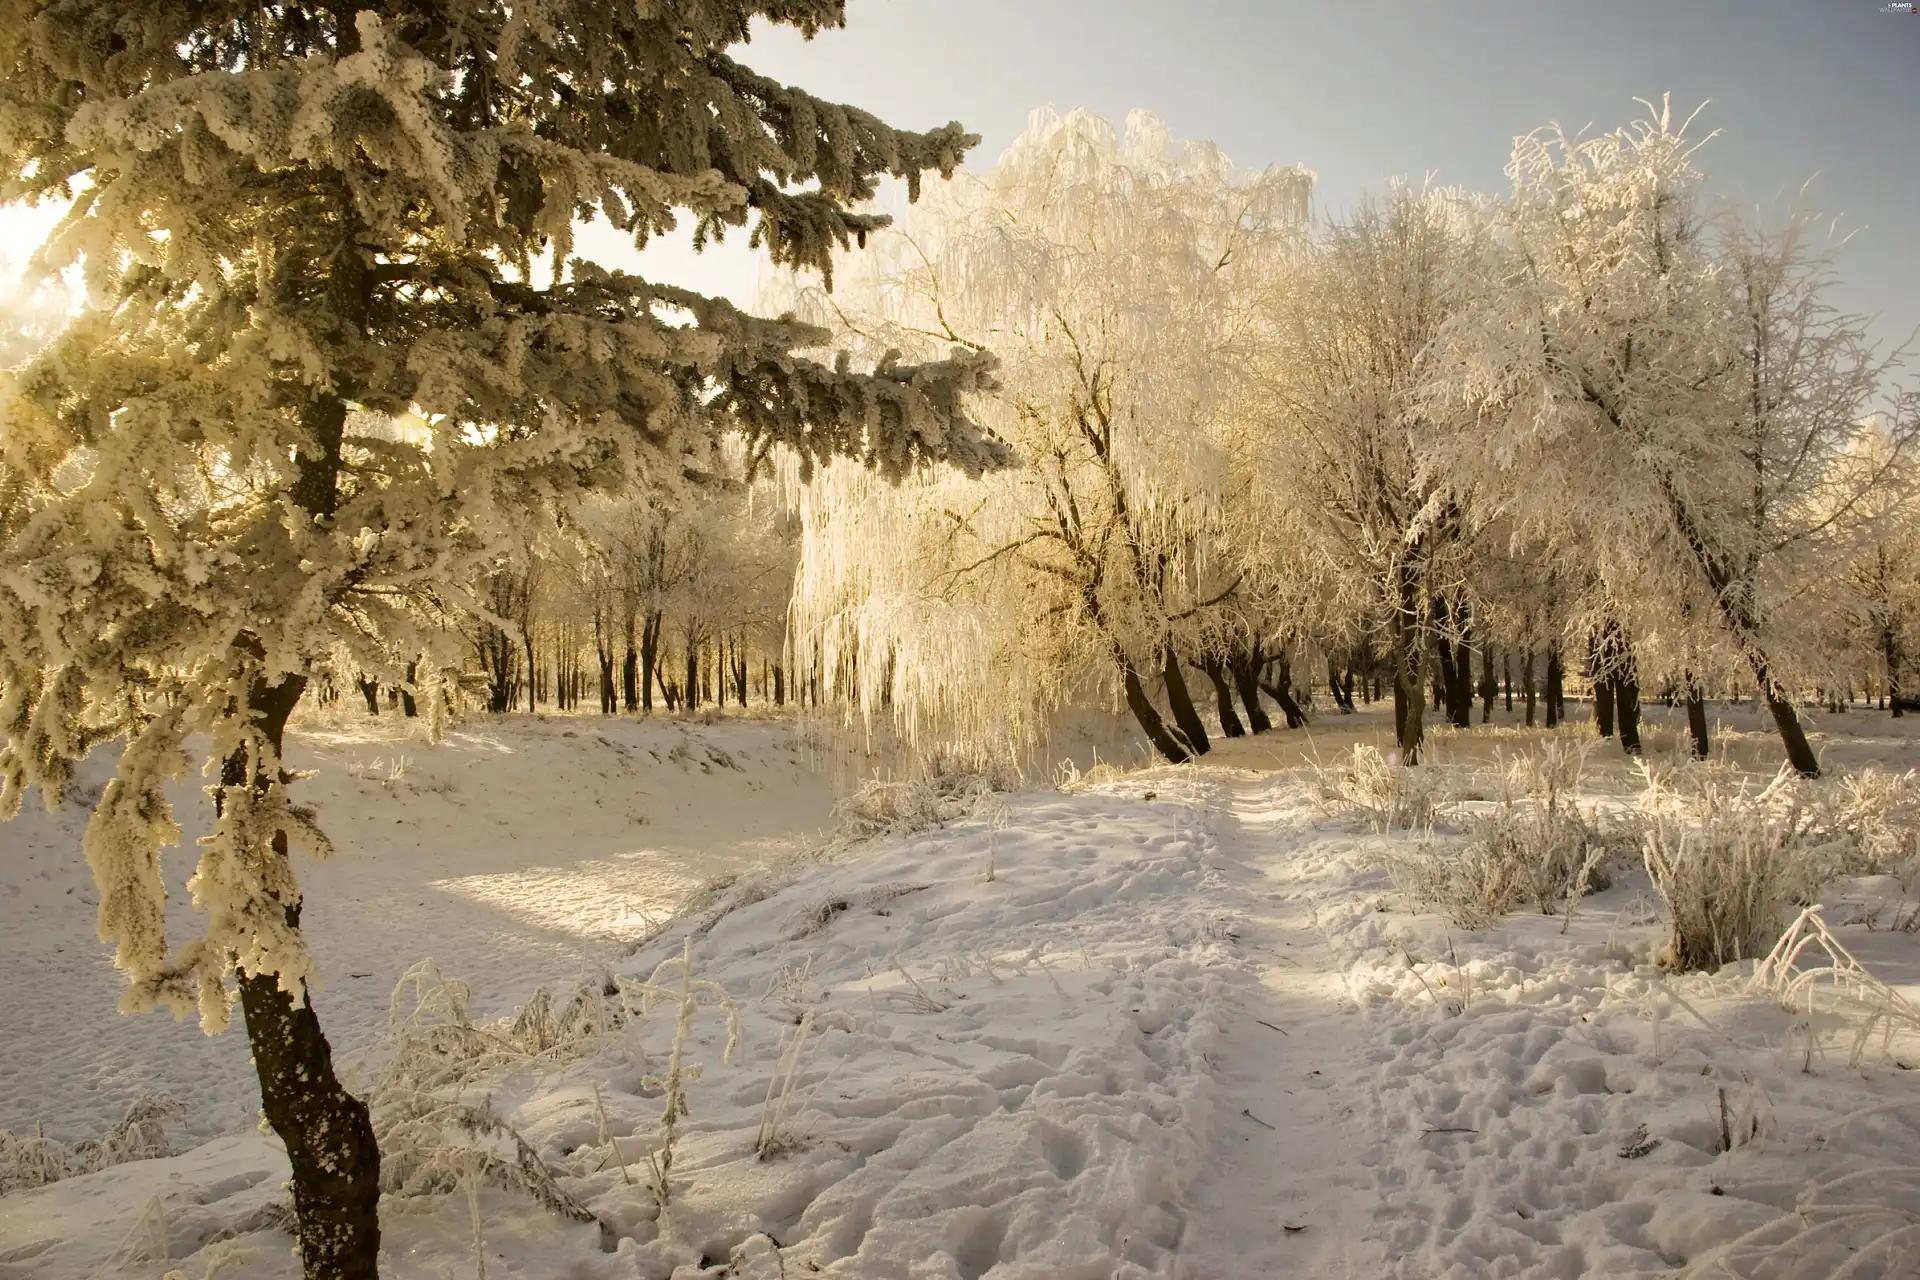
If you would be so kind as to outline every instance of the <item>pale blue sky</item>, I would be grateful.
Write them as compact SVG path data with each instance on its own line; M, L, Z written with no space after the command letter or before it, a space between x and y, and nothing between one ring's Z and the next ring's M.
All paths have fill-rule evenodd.
M1920 17L1885 13L1883 0L1729 0L1494 3L1257 3L1252 0L849 0L847 28L805 42L787 31L767 31L738 53L761 72L873 111L897 126L928 127L956 118L984 137L972 163L987 166L1041 103L1088 107L1117 121L1135 105L1156 111L1181 136L1214 139L1243 167L1303 163L1318 175L1320 207L1338 209L1399 174L1499 191L1512 137L1551 121L1611 129L1640 114L1633 99L1670 93L1680 114L1708 101L1695 129L1723 131L1700 156L1718 191L1751 204L1786 201L1817 172L1806 202L1857 233L1841 260L1841 304L1882 318L1874 331L1884 340L1903 340L1920 320ZM739 244L697 263L682 251L647 255L654 272L743 297L756 271Z

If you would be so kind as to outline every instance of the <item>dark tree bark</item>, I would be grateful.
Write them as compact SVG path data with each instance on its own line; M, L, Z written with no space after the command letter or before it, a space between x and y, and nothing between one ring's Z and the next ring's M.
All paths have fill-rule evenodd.
M653 708L653 685L655 681L659 657L659 647L663 619L661 611L654 610L647 613L643 619L640 652L640 695L642 710L649 714Z
M1686 708L1693 758L1706 759L1710 754L1710 743L1704 696L1698 682L1689 674L1686 680Z
M1343 687L1340 669L1334 655L1330 653L1327 658L1327 670L1330 695L1338 711L1343 714L1351 714L1354 710L1351 699L1351 675L1349 674Z
M1613 679L1609 676L1595 675L1592 681L1593 697L1593 721L1598 736L1603 739L1614 738L1614 723L1615 693Z
M697 709L700 699L700 656L698 643L690 636L688 641L685 665L685 684L682 691L684 708L688 711Z
M379 1154L367 1106L341 1086L308 989L282 990L278 974L254 974L240 968L237 975L244 1021L261 1092L263 1115L282 1142L290 1163L296 1238L306 1280L378 1280L379 1224ZM256 677L248 691L246 711L271 750L271 759L251 760L244 746L224 759L215 810L223 813L226 794L244 789L260 795L279 783L285 727L307 684L297 673L271 683ZM309 438L295 453L299 474L289 494L296 506L317 519L330 520L336 511L347 405L343 398L331 396L315 401L304 416ZM298 932L302 902L289 867L286 835L274 833L269 854L281 864L258 883L285 886L267 905L282 911L289 927ZM371 290L361 258L348 252L327 281L331 294L362 303ZM259 664L265 651L258 638L246 634L239 643L248 658Z
M1162 646L1163 664L1162 673L1174 719L1179 732L1195 755L1205 755L1211 748L1205 727L1195 708L1181 671L1181 665L1173 645Z
M1617 677L1614 686L1617 728L1623 749L1629 756L1640 756L1643 750L1640 732L1640 702L1637 676L1631 668Z
M1553 728L1565 719L1564 671L1558 649L1556 647L1548 651L1544 676L1545 727Z
M1450 723L1457 728L1471 728L1474 699L1474 685L1472 651L1464 638L1452 645L1453 661L1447 673L1447 710Z
M1191 756L1184 743L1168 730L1146 691L1138 673L1130 662L1122 660L1123 692L1130 710L1152 744L1168 762L1177 764L1186 762Z
M407 718L417 718L417 705L412 691L417 677L417 660L409 662L406 672L406 684L401 689L401 696L403 715Z
M624 707L627 712L634 712L640 709L639 683L639 656L635 633L635 614L630 611L626 614L625 641L621 678Z
M1639 695L1637 664L1629 637L1617 621L1609 617L1596 640L1592 660L1595 691L1596 721L1602 737L1611 737L1617 731L1623 750L1629 755L1641 755Z
M1482 649L1481 678L1479 689L1482 705L1481 724L1489 723L1494 702L1500 690L1495 676L1491 646Z
M1244 737L1245 731L1236 713L1233 702L1233 692L1227 680L1224 662L1219 657L1209 656L1200 663L1200 668L1208 678L1214 689L1223 735L1230 738Z
M1510 650L1502 649L1502 672L1504 688L1505 710L1511 712L1514 708L1514 686L1512 670L1512 655Z
M1755 672L1760 690L1786 750L1790 766L1803 777L1818 777L1820 772L1819 762L1808 741L1792 702L1772 677L1766 661L1755 649L1749 648L1748 659Z
M1891 718L1901 718L1905 712L1902 696L1900 673L1902 656L1898 636L1894 627L1889 623L1882 626L1880 638L1883 661L1886 669L1885 705L1890 709Z
M539 673L535 663L535 648L531 618L522 626L522 635L527 677L527 702L529 711L536 711L539 698Z
M238 975L243 1015L267 1121L285 1146L292 1170L291 1186L302 1265L307 1277L377 1277L379 1154L366 1103L343 1089L334 1070L330 1048L304 984L293 994L281 989L278 974L252 974L242 970ZM273 684L255 681L247 705L277 758L283 747L285 725L305 686L304 677L288 676ZM244 748L224 760L216 809L223 812L226 791L246 787L263 794L277 779L251 772ZM298 896L277 902L291 928L299 929L302 904ZM271 855L283 861L289 856L285 833L274 834Z
M1259 687L1280 706L1288 728L1299 728L1308 723L1308 717L1295 698L1292 691L1290 659L1286 654L1269 657L1266 661L1277 669L1277 678L1259 678Z
M1522 681L1526 727L1534 727L1536 722L1536 689L1534 673L1534 656L1531 648L1523 652L1522 663Z
M1449 722L1459 728L1471 727L1474 690L1472 654L1467 635L1470 617L1464 606L1456 608L1442 599L1434 599L1432 606L1434 647L1437 660L1435 676L1436 690L1442 700L1435 708L1445 710ZM1450 635L1457 621L1459 634L1457 640Z
M1258 681L1260 658L1258 645L1234 652L1228 663L1242 704L1247 711L1247 724L1255 735L1271 730L1271 722L1261 705Z
M786 700L785 675L783 665L777 663L772 667L773 696L776 707L784 707Z
M1396 598L1388 619L1388 655L1393 693L1396 743L1404 763L1410 765L1419 763L1423 740L1421 695L1427 651L1422 624L1424 616L1420 585L1411 566L1403 562L1396 569L1395 586Z
M379 715L379 687L377 682L363 675L358 681L358 686L365 700L369 714L375 716Z
M1396 744L1406 764L1418 764L1423 740L1423 706L1420 688L1421 676L1417 669L1410 671L1396 663L1393 693Z

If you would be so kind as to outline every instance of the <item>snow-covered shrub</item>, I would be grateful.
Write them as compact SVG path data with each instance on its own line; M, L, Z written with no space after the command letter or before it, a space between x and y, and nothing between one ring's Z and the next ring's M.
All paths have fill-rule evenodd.
M1510 866L1522 899L1546 914L1555 914L1586 894L1610 887L1612 858L1631 843L1596 812L1582 809L1572 797L1586 759L1587 743L1549 740L1507 762L1496 783L1492 809L1472 821L1470 843L1490 862Z
M844 847L881 836L910 834L939 827L969 817L989 795L1011 788L1011 777L936 764L925 772L903 780L869 779L835 806L836 826L832 847Z
M1871 766L1822 787L1823 823L1837 842L1844 871L1855 874L1885 874L1897 877L1910 892L1920 878L1920 773L1912 770L1897 775Z
M1355 746L1329 766L1313 762L1315 798L1324 811L1331 813L1358 812L1376 834L1427 825L1445 798L1444 780L1431 768L1410 768L1382 754L1378 748L1364 743Z
M399 1196L446 1194L482 1181L529 1194L553 1211L581 1222L594 1217L559 1186L553 1171L523 1137L494 1112L489 1099L469 1097L469 1086L487 1072L506 1067L570 1056L635 1016L622 986L610 980L585 985L558 1004L544 988L511 1017L479 1024L468 1015L471 993L466 983L445 977L430 961L422 961L401 977L390 1004L389 1040L369 1098L380 1154L382 1191Z
M1525 900L1519 866L1512 861L1490 856L1483 844L1440 844L1430 836L1418 841L1398 841L1375 856L1374 863L1386 871L1411 908L1440 910L1457 927L1472 930L1484 928Z
M31 1188L134 1161L168 1156L174 1153L166 1137L166 1126L183 1118L185 1111L181 1105L166 1096L148 1095L134 1101L120 1121L99 1136L70 1145L37 1134L25 1138L0 1129L0 1193Z
M68 1172L68 1150L65 1144L38 1134L22 1137L0 1129L0 1193L42 1186L66 1177Z
M402 1196L450 1193L483 1182L528 1194L550 1210L584 1223L596 1219L562 1187L554 1170L476 1087L490 1073L532 1063L552 1063L584 1053L605 1036L643 1018L661 1003L672 1002L677 1010L675 1037L666 1074L643 1082L665 1097L661 1142L647 1151L657 1194L667 1200L678 1121L686 1112L686 1086L700 1077L701 1064L685 1062L686 1039L698 1009L710 1006L722 1010L729 1026L725 1056L731 1060L740 1032L737 1008L721 987L693 975L690 939L679 954L662 963L644 983L610 977L583 985L563 1000L542 989L512 1016L483 1023L469 1017L470 988L424 961L403 975L390 1004L389 1043L369 1097L382 1160L382 1191Z
M1767 789L1753 795L1744 783L1731 787L1711 775L1692 796L1661 796L1651 786L1643 848L1646 869L1671 918L1671 935L1661 954L1662 964L1680 971L1707 969L1764 955L1780 936L1785 912L1793 905L1810 902L1835 869L1835 853L1804 790L1784 772Z
M1492 807L1471 819L1466 842L1441 844L1430 839L1390 849L1376 858L1415 907L1441 910L1458 927L1477 930L1528 904L1549 915L1571 910L1580 897L1609 887L1614 858L1630 847L1629 839L1595 812L1582 809L1571 796L1584 764L1586 748L1582 743L1548 740L1537 749L1505 761L1493 784Z

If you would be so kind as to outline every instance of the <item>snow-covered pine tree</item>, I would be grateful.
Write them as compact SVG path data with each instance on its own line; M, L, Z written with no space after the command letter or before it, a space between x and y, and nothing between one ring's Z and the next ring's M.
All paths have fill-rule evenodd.
M891 173L916 193L923 171L951 172L972 140L956 124L916 134L762 78L727 54L760 18L812 32L843 21L842 0L655 0L637 5L544 0L381 0L380 4L14 0L0 12L0 201L73 200L39 256L44 269L82 267L90 305L0 387L0 456L27 496L0 552L0 807L13 812L30 787L59 800L77 759L106 739L126 743L84 839L101 894L100 925L131 985L124 1008L196 1009L210 1032L225 1025L237 985L269 1120L290 1154L302 1262L309 1277L376 1275L378 1158L365 1106L340 1086L310 998L313 977L289 849L327 850L314 814L294 803L281 736L312 671L342 648L393 684L416 654L425 682L459 641L417 623L411 601L485 610L474 589L541 511L589 491L696 481L716 435L733 430L813 460L850 454L889 477L935 461L975 473L1010 456L964 409L992 362L973 350L913 367L888 359L868 373L791 355L825 335L570 258L574 222L597 213L644 242L690 210L700 239L748 225L776 262L819 269L883 220L850 210ZM218 816L190 887L207 920L204 936L174 947L164 935L159 851L179 834L161 787L195 766L203 755Z

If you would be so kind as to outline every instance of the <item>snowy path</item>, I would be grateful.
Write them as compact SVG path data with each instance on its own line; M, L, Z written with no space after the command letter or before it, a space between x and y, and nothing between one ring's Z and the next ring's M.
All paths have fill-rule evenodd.
M1214 814L1222 863L1241 905L1239 940L1249 972L1235 987L1215 1052L1219 1118L1212 1145L1188 1194L1193 1213L1182 1254L1184 1274L1198 1280L1234 1276L1312 1277L1373 1274L1354 1245L1377 1198L1369 1158L1380 1146L1365 1093L1362 1054L1371 1030L1350 997L1337 958L1315 920L1323 889L1309 865L1287 855L1297 847L1300 816L1283 805L1272 781L1239 778L1224 785Z

